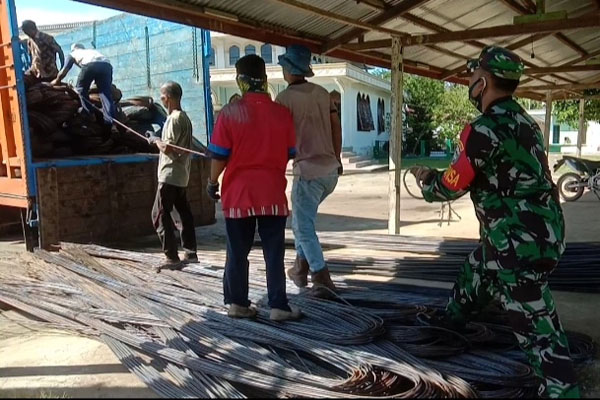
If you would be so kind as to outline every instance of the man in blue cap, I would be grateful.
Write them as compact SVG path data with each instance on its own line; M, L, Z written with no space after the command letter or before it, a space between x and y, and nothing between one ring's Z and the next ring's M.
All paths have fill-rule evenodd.
M322 87L306 81L306 77L315 76L310 66L312 55L310 49L301 45L290 45L284 55L279 56L279 63L282 67L284 78L290 86L278 95L276 101L289 109L293 116L296 134L297 151L293 169L294 177L292 191L292 227L294 232L297 255L294 266L287 271L288 277L299 287L305 287L308 282L308 273L310 269L313 286L312 294L318 297L329 297L337 290L331 279L315 229L315 222L319 206L333 191L337 185L341 163L340 159L342 140L341 125L336 106L331 100L329 92Z

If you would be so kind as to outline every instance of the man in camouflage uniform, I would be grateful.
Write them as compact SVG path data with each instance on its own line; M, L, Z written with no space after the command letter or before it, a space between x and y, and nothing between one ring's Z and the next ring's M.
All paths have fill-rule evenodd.
M29 38L27 41L28 50L31 56L31 67L25 73L25 74L34 76L40 80L47 82L54 80L57 76L59 72L56 63L56 55L58 54L62 68L65 63L65 59L63 51L54 38L54 37L38 30L37 25L32 20L25 20L22 24L22 30Z
M469 98L482 114L464 128L452 163L443 173L418 166L410 170L423 184L423 195L428 202L455 200L470 191L480 225L480 246L466 259L457 279L442 322L457 327L463 326L470 314L480 311L494 296L500 299L521 348L526 354L536 374L542 381L539 392L541 396L554 398L579 397L579 392L565 334L561 325L547 281L564 250L564 222L557 191L550 174L543 146L543 137L537 124L512 97L523 71L523 64L517 55L500 47L488 46L481 53L478 59L470 60L467 65L472 74L469 90Z

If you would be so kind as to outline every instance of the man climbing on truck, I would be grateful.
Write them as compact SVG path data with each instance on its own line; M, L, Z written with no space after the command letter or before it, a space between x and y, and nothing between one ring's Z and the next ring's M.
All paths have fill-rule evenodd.
M50 82L56 78L59 72L56 63L56 56L58 55L61 65L61 69L65 64L65 59L63 51L54 38L54 37L38 30L36 23L30 20L25 20L22 24L22 30L29 38L27 41L27 46L31 59L31 66L24 74L30 75L42 81Z
M112 93L113 68L108 58L95 49L86 49L82 44L76 43L71 46L71 53L68 57L64 66L52 84L59 85L75 64L81 68L75 88L81 98L82 107L85 112L90 113L90 103L89 92L92 82L95 82L99 90L102 104L102 110L104 118L104 122L107 126L111 126L116 113Z

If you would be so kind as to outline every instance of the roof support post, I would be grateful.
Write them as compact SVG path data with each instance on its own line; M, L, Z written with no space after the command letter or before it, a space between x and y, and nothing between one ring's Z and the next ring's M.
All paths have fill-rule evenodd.
M546 93L546 112L545 116L544 135L544 148L547 156L549 154L550 142L551 119L552 111L552 91L548 90Z
M389 234L400 234L400 229L401 181L401 160L402 140L403 118L402 112L403 108L403 50L400 37L392 36L391 85L391 126L389 150L389 211L388 230Z
M586 128L585 113L585 99L581 97L579 104L579 123L577 141L577 147L576 156L581 158L582 152L582 145L583 145Z

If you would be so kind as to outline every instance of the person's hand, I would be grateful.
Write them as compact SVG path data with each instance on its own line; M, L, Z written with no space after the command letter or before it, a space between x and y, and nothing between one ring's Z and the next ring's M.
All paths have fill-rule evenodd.
M221 199L221 197L218 192L219 192L219 187L220 187L218 182L211 182L209 178L207 186L207 192L209 197L216 202Z
M61 81L57 79L55 79L51 81L51 85L54 86L60 85L61 83Z
M431 168L422 166L414 166L410 168L409 167L409 172L414 176L418 182L422 182L428 178L434 171Z
M168 145L164 142L161 140L157 138L154 142L158 148L162 153L165 153L167 149Z
M150 145L157 144L155 143L161 139L153 134L155 133L151 131L147 131L146 133L147 137L147 140Z
M340 166L339 166L337 171L339 176L343 175L344 171L342 160L339 157L337 160Z

